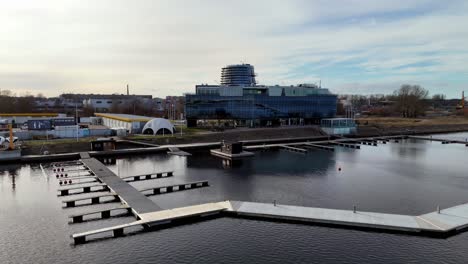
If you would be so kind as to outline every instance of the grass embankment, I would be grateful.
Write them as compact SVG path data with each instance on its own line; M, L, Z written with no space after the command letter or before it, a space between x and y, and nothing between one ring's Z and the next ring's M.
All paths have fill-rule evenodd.
M78 140L75 138L58 139L40 140L30 140L22 141L23 146L32 146L30 147L37 146L47 145L66 144L84 143L88 143L96 139L96 137L90 137L86 138L79 138Z
M179 137L188 137L201 134L210 131L206 129L195 128L191 128L183 127L182 130L182 135L180 132L180 127L177 127L177 132L172 135L173 134L169 134L161 135L163 134L155 135L132 135L125 137L125 139L132 140L152 140L158 138L158 139L163 138L176 136Z
M459 116L450 116L448 117L443 117L421 118L406 118L384 117L373 117L359 118L358 121L360 125L364 125L382 127L416 127L420 126L455 125L468 125L468 118Z

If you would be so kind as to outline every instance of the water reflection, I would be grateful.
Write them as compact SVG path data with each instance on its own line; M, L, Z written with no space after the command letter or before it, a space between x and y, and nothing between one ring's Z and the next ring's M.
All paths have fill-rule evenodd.
M390 148L393 153L396 154L401 157L420 158L424 157L427 151L427 149L430 143L429 141L412 139L401 140L403 141L399 144L390 144ZM404 144L401 143L406 143Z
M17 164L10 164L12 165L4 166L6 165L0 166L0 176L6 177L4 176L6 176L9 178L12 190L14 191L16 188L16 178L19 174L20 168L21 170L21 165Z
M253 157L248 157L238 160L230 161L217 157L213 156L206 152L199 152L187 157L187 168L210 169L216 168L225 169L236 168L235 173L239 173L251 174L251 173L272 175L277 174L294 174L313 173L326 171L330 169L334 169L336 164L334 152L319 150L313 153L305 154L297 153L293 153L283 150L271 150L267 151L257 151Z

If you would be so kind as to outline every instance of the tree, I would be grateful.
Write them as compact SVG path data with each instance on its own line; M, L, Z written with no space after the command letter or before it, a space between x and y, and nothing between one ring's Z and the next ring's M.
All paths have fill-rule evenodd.
M437 101L442 101L446 99L446 96L443 94L436 94L432 96L432 100Z
M409 118L413 118L418 116L424 114L426 107L424 100L427 99L428 94L427 90L418 85L413 85L405 84L400 87L400 89L395 91L394 94L396 102L395 106L397 111L404 117Z

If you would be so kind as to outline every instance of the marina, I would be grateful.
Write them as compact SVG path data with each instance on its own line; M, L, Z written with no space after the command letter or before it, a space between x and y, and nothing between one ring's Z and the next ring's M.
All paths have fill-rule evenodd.
M417 213L395 212L395 209L377 210L383 205L377 201L370 206L367 197L356 195L362 193L364 189L356 189L351 204L346 204L347 198L341 197L341 206L333 203L336 199L325 195L330 202L314 206L313 199L302 202L294 202L295 192L305 192L300 185L293 186L294 193L285 188L293 178L279 180L278 186L259 196L241 196L230 193L237 188L223 188L226 175L221 178L212 174L201 173L195 179L190 176L198 170L197 166L208 164L212 167L221 162L217 157L208 158L205 150L193 150L196 155L183 157L180 161L187 160L191 173L182 172L177 166L161 163L164 159L176 161L176 156L161 154L154 155L155 160L148 164L136 160L137 167L149 170L127 170L120 159L107 165L93 157L93 153L81 153L81 159L40 165L53 181L73 180L72 184L59 186L55 195L64 206L70 230L63 230L70 236L73 245L85 246L89 242L100 243L104 239L124 237L113 241L131 241L143 234L154 233L158 236L166 230L175 232L172 227L187 229L194 225L211 225L215 222L248 221L259 221L265 226L283 224L296 228L315 229L334 228L335 232L350 232L338 230L354 230L359 232L352 235L357 238L370 231L385 237L384 233L393 234L402 234L441 240L451 237L464 237L468 216L468 204L455 205L466 200L461 193L449 201L437 200L430 206L422 206ZM311 142L306 141L255 145L247 145L242 148L254 151L255 156L242 160L241 166L256 166L258 175L269 175L262 185L276 173L284 173L297 167L298 171L314 175L317 167L335 177L353 174L353 181L361 181L355 170L365 165L358 162L356 169L346 161L348 156L363 156L370 162L379 164L377 153L385 156L392 155L391 149L436 148L440 151L465 151L462 144L434 144L427 140L399 136L390 138L348 139L344 138ZM276 161L262 168L262 160L277 157L289 157L281 162ZM181 197L196 197L189 203L180 201L170 202L174 195ZM277 166L285 161L293 162L299 161L292 168ZM383 200L391 201L391 195L381 190ZM309 150L299 155L293 152L290 148ZM417 191L402 197L417 197L423 193ZM221 188L227 193L221 196L212 194ZM379 142L378 146L366 145L362 142ZM403 169L415 168L406 166L404 162L399 166ZM319 176L320 181L334 178ZM332 156L339 160L336 164L332 163ZM209 200L204 199L204 192L210 196ZM56 178L57 173L69 175ZM94 228L85 227L82 223L95 226ZM375 174L371 170L362 175ZM387 183L387 189L394 190L392 186ZM234 165L227 173L238 168ZM348 181L347 176L339 181ZM228 186L237 186L232 181ZM408 188L412 185L404 181ZM321 190L311 186L316 192ZM360 145L361 149L351 148ZM337 181L333 186L340 186ZM287 195L278 196L279 192ZM363 188L369 188L363 183ZM308 168L301 165L308 164Z

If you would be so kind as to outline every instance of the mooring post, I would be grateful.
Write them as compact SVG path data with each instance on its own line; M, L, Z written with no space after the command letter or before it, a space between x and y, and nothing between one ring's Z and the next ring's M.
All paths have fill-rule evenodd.
M354 205L353 208L353 213L356 213L356 205Z
M276 200L274 200L274 205L276 208Z
M440 214L440 206L437 206L437 213Z

